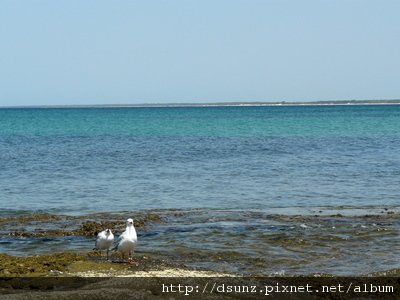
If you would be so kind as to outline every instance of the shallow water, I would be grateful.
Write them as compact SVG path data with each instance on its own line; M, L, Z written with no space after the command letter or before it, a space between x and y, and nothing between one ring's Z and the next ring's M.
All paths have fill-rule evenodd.
M51 213L76 216L42 223L23 225L15 223L1 225L0 252L22 255L65 250L87 251L92 249L93 238L81 236L12 236L12 232L62 229L75 230L83 220L94 218L90 213L101 213L95 218L123 220L149 210L158 212L165 221L152 223L139 230L140 244L138 251L148 252L193 266L250 274L309 274L313 273L360 274L400 267L399 224L398 218L400 187L400 105L388 106L243 107L135 108L0 109L0 216L15 216L36 213ZM365 218L366 213L380 217Z
M305 214L279 214L258 210L171 210L151 211L161 218L146 223L144 227L137 228L139 241L136 253L149 255L193 267L249 275L307 275L320 273L339 275L363 275L400 268L400 248L399 233L400 225L400 210L385 208L376 214L374 209L358 209L358 216L351 213L356 209L320 208ZM68 250L87 254L94 246L95 236L50 236L45 235L48 230L62 229L67 233L77 229L88 220L96 222L118 221L112 229L117 236L124 230L124 217L131 216L137 218L149 212L116 212L73 217L61 216L57 219L24 221L18 220L2 222L0 245L0 251L16 255L56 252ZM25 234L20 237L15 231ZM33 235L41 232L39 236Z

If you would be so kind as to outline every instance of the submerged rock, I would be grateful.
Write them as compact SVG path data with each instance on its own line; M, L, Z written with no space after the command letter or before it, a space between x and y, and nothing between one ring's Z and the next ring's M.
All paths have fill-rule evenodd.
M19 237L45 237L68 236L95 236L100 232L106 228L110 229L114 232L122 232L125 225L125 221L124 217L114 216L106 216L102 215L96 216L91 215L74 217L72 216L44 214L38 215L26 215L0 218L0 224L4 224L3 228L0 232L0 235L5 235ZM162 222L161 216L155 213L145 213L134 216L134 224L136 228L142 228L151 223L158 223ZM95 216L96 221L93 220Z

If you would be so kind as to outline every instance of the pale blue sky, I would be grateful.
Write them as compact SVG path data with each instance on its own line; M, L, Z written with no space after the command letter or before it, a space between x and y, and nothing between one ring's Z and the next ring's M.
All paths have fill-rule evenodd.
M241 0L120 1L84 0L0 0L0 105L105 104L234 101L299 101L341 99L400 99L400 1L340 0L292 0Z

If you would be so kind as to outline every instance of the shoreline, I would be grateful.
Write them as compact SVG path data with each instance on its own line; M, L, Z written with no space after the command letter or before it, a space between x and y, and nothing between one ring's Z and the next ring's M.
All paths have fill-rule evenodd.
M35 214L0 218L2 245L0 256L0 276L62 276L74 274L85 277L108 276L215 276L225 276L313 276L320 273L329 276L362 276L372 274L379 276L400 276L400 268L396 260L397 251L395 238L398 233L398 220L400 213L398 209L383 207L378 211L372 211L346 216L345 211L317 211L308 215L271 214L254 211L241 212L197 210L188 211L184 210L131 212L100 213L74 217L65 215ZM111 254L112 263L104 261L99 252L91 250L97 233L105 228L111 228L117 237L125 225L121 221L127 215L132 215L139 234L140 245L135 252L135 259L138 259L139 266L122 263L117 252ZM363 246L372 243L382 245L361 259L365 262L365 267L347 263L362 258L355 252L363 250ZM381 264L368 267L378 257L384 259ZM386 252L389 248L395 250L390 257ZM205 245L198 245L200 240Z
M135 255L132 263L121 261L119 255L112 255L110 260L106 260L105 257L99 257L97 251L93 251L85 254L81 254L72 252L64 252L49 254L31 255L22 257L5 254L0 254L0 278L29 277L80 277L84 278L95 277L234 277L239 275L234 274L194 268L190 268L184 265L162 259L156 258L149 254Z

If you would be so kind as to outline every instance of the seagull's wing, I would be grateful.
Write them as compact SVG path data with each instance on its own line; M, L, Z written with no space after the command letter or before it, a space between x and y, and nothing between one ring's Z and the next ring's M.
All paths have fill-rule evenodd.
M124 236L126 232L125 230L116 240L114 238L114 242L115 246L110 250L116 251L114 250L117 250L118 246L123 239L124 239Z

